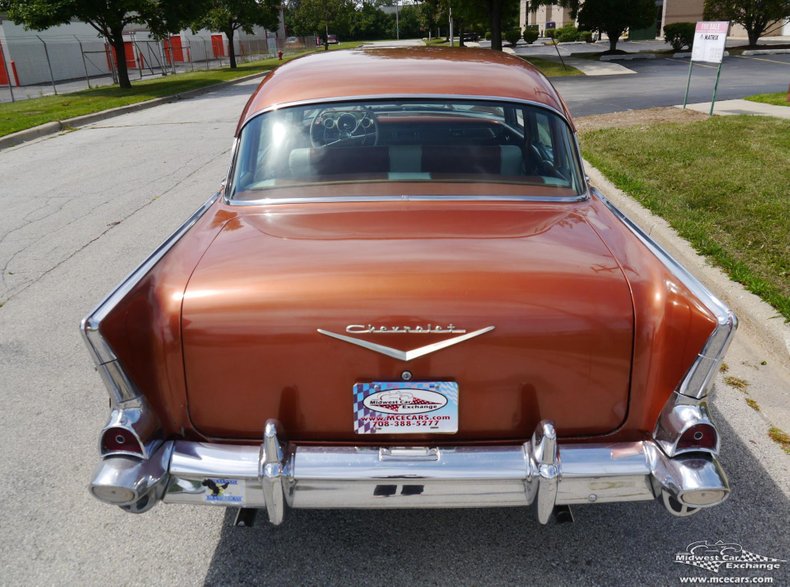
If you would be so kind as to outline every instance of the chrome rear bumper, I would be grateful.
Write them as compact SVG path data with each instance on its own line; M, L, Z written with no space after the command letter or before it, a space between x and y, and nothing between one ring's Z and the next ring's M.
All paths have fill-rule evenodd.
M542 421L528 443L512 446L432 448L428 447L376 448L292 446L282 442L283 436L276 421L267 422L262 445L238 446L181 441L165 442L150 459L134 462L128 457L108 457L102 461L91 484L91 492L101 500L135 513L145 512L159 500L169 503L217 505L266 509L271 523L280 524L287 508L437 508L527 506L536 501L539 522L547 523L555 506L659 499L673 515L683 516L720 503L730 494L727 479L714 455L697 453L668 458L653 441L606 444L558 444L553 424Z

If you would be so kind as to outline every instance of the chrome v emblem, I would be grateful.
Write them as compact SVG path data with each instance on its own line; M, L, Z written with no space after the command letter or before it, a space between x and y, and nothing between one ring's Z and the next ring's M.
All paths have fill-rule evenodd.
M410 350L403 351L390 347L321 329L317 329L318 333L374 351L398 360L409 361L460 343L494 330L495 326L490 326L472 332Z

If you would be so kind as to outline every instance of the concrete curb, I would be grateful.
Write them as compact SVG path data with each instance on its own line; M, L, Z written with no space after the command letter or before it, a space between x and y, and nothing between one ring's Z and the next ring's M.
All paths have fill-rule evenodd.
M768 55L781 54L790 54L790 49L761 49L757 50L744 50L742 53L743 56Z
M154 107L159 105L193 97L204 94L219 88L245 82L266 75L270 70L265 71L218 83L176 94L97 112L59 121L50 122L28 129L23 130L0 138L0 150L11 147L45 136L57 133L70 128L76 128L114 117Z
M690 58L692 54L689 50L685 52L681 52L675 53L671 55L671 58L678 59L686 59ZM731 56L729 52L725 50L723 54L724 57L728 57Z
M634 53L615 55L602 55L598 60L603 61L632 60L643 59L655 59L661 57L665 58L682 59L690 58L691 52L687 51L670 54L640 53ZM762 49L760 50L745 50L740 54L744 56L783 54L790 54L790 49ZM727 57L731 55L729 51L725 51L723 55Z
M630 54L606 55L601 55L599 59L601 61L638 60L641 59L655 59L657 58L656 54L652 53L632 53Z
M745 330L786 369L790 369L790 326L775 309L755 295L749 292L740 284L733 282L723 271L709 264L707 260L696 252L664 219L655 215L625 193L613 185L601 172L585 161L585 169L593 184L601 190L611 202L636 223L672 256L688 269L719 298L729 305L739 318L741 329Z

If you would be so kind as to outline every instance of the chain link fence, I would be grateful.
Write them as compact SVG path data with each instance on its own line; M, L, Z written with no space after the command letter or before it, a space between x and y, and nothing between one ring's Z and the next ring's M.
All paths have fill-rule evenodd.
M32 34L23 36L7 36L0 40L0 102L4 102L70 92L117 83L117 64L112 47L102 38L75 35L45 36ZM230 65L228 40L221 34L194 34L184 33L164 39L152 39L147 33L125 35L124 55L130 80L192 71L223 68ZM282 39L278 40L273 33L257 35L240 35L233 40L237 64L276 56L277 51L305 50L315 39L300 39L295 43Z

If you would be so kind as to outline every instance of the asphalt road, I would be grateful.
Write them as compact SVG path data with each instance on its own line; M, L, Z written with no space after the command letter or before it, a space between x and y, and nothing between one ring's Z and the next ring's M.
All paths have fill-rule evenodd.
M582 76L555 78L552 82L567 102L574 116L581 116L682 104L688 76L689 62L685 59L660 58L658 59L623 61L618 63L637 72L637 75L626 75L591 77ZM790 54L747 57L730 56L724 59L718 91L718 100L742 98L752 94L787 91L790 83ZM688 103L711 101L717 70L716 66L705 64L694 64Z
M0 462L3 496L0 514L0 584L142 584L473 585L677 585L683 576L711 577L712 573L673 562L675 553L700 540L738 542L748 551L789 560L787 471L772 462L780 452L763 438L732 430L749 428L755 416L731 393L721 393L716 401L723 440L722 460L735 491L724 505L687 519L674 519L655 503L577 507L575 524L539 526L529 510L427 511L291 511L282 527L235 528L223 509L161 505L141 516L130 515L90 498L86 488L97 459L97 433L107 416L107 399L76 328L89 309L214 191L225 171L234 123L254 83L245 83L180 102L146 110L0 152L0 264L2 268L0 320ZM779 571L753 573L772 576L776 585L790 583L787 563Z

